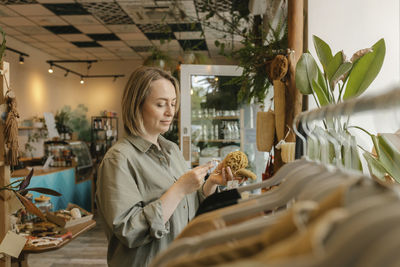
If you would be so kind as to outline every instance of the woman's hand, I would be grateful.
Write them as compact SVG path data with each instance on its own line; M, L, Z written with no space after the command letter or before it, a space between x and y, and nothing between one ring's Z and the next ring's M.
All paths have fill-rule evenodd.
M182 191L185 195L191 193L195 191L201 187L204 181L204 179L207 173L212 167L212 163L206 163L206 164L196 167L182 175L178 180L176 183L182 190Z
M222 163L220 163L210 175L208 179L209 179L211 183L218 185L227 185L227 182L233 180L238 180L240 184L244 182L247 178L235 177L232 172L230 168L231 167L224 167Z

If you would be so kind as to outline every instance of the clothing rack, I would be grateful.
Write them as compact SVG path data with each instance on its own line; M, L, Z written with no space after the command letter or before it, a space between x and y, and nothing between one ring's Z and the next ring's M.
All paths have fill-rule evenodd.
M255 184L242 187L236 190L241 193L258 188L268 188L264 193L237 200L236 204L209 211L194 218L183 230L170 246L155 258L150 267L226 266L254 266L329 267L343 266L348 267L400 266L400 254L396 252L400 247L400 186L379 182L361 173L341 168L331 167L323 162L304 157L285 165L268 180ZM400 88L396 87L389 92L376 96L366 96L302 113L296 118L294 127L295 133L304 138L297 130L297 123L308 123L318 120L333 121L340 117L373 110L400 107ZM321 141L326 136L321 134Z
M332 104L311 110L303 112L296 117L293 123L293 129L296 134L303 142L303 155L306 155L307 147L306 148L307 141L303 134L299 133L299 125L303 126L315 121L321 121L325 119L341 118L343 116L348 116L374 110L386 110L397 107L400 107L400 86L397 85L386 91L385 93L377 95L372 95L354 98L337 104Z
M297 129L297 124L302 121L310 122L316 120L321 120L327 117L332 116L341 116L364 112L369 111L373 109L377 110L380 109L387 109L392 108L398 106L400 107L400 86L396 86L387 92L379 95L374 95L355 98L336 104L332 104L308 111L303 112L296 117L294 123L294 129Z

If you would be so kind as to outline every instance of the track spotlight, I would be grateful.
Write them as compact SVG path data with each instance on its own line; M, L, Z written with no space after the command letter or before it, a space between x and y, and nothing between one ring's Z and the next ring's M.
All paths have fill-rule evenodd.
M67 77L70 74L80 77L80 83L83 84L85 83L84 79L93 78L113 78L115 82L117 80L116 79L120 77L124 77L126 75L121 74L103 75L90 75L86 74L86 75L79 72L77 72L71 69L64 66L60 65L60 63L86 63L89 70L89 68L91 68L93 62L97 62L97 60L47 60L46 63L50 66L48 70L49 73L53 73L54 69L54 68L58 68L65 72L63 77Z
M25 53L15 49L9 47L5 47L5 49L13 52L19 54L19 64L24 64L25 57L29 57L29 55Z

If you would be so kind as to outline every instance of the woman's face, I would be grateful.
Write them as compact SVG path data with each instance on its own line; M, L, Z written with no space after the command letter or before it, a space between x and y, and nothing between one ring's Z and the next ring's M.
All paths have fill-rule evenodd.
M157 136L162 133L168 131L169 127L172 122L175 112L176 102L176 94L174 85L168 80L164 79L158 79L160 80L153 81L150 86L150 94L146 98L143 105L142 110L144 127L147 135L153 136Z

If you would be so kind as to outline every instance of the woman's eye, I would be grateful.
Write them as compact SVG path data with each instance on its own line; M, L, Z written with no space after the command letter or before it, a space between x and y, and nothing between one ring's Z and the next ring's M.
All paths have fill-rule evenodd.
M163 107L165 105L161 104L157 104L157 107Z

